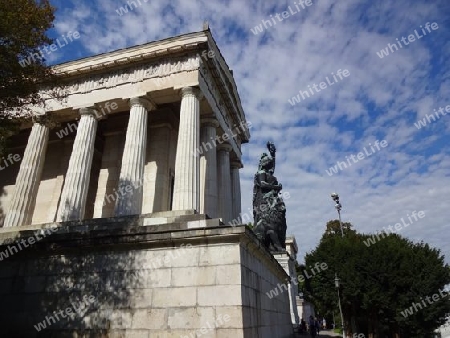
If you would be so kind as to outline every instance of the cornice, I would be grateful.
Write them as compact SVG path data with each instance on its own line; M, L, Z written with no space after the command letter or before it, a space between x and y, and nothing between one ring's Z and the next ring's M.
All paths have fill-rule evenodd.
M196 50L200 46L208 42L208 36L202 31L179 36L157 41L150 42L143 45L135 46L89 57L53 66L53 68L56 74L63 77L72 77L95 72L122 68L128 65L144 62L151 62L157 59L168 55L179 54L182 52Z

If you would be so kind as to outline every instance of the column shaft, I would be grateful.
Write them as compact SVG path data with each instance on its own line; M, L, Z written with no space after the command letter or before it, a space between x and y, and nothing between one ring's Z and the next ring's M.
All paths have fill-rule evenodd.
M232 215L233 219L237 219L240 217L241 209L241 195L240 176L239 171L241 166L237 163L232 163L231 168L231 186L232 192L231 190L232 198Z
M218 187L219 191L218 194L219 218L220 216L225 224L226 224L232 220L232 207L231 184L230 161L229 153L231 150L231 146L226 144L218 146L218 163L217 167L218 177Z
M199 158L197 151L199 146L200 134L200 101L199 103L200 94L198 90L192 87L186 87L181 90L182 100L181 98L180 119L175 164L175 177L173 203L172 210L189 210L193 209L199 211L200 200L199 195L200 182L199 181Z
M145 177L144 181L142 214L171 210L169 206L170 197L169 196L171 186L170 179L170 143L172 135L172 127L170 123L162 123L157 125L153 124L149 127L149 134L147 152L147 157L145 167Z
M84 216L87 196L89 188L92 160L94 152L94 148L96 133L98 122L95 117L96 111L92 108L81 108L80 111L81 116L76 135L62 192L57 215L57 221L83 220Z
M202 155L200 158L200 213L205 214L212 218L218 217L218 198L217 175L217 152L215 148L216 129L219 125L217 121L212 119L207 119L200 121L202 122L201 135L201 143Z
M34 123L28 141L23 158L21 163L14 190L6 217L4 223L4 227L20 226L30 224L36 201L36 198L39 186L47 148L49 136L49 127L39 123Z
M146 153L148 121L148 111L152 106L149 101L142 98L132 98L130 101L130 115L126 135L125 145L123 154L119 181L118 198L116 202L116 207L115 212L116 216L140 214L142 210L144 169Z

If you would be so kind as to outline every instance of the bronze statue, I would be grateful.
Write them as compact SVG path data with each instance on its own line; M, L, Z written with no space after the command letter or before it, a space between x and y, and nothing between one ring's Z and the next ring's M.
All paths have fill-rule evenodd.
M267 248L272 251L285 251L286 225L286 210L285 205L280 193L282 186L274 175L275 165L275 156L276 150L275 146L271 141L266 144L270 154L263 153L261 156L258 169L254 179L253 204L254 226L253 230L257 236Z

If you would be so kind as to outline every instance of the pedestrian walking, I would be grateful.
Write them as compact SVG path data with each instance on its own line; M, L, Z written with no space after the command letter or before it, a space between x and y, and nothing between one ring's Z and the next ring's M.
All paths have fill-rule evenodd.
M317 330L315 322L316 322L312 315L310 315L308 323L309 324L309 328L311 336L312 337L316 337Z

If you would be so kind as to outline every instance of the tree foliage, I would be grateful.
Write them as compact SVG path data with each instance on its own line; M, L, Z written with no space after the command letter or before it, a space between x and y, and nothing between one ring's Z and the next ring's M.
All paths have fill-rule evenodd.
M343 239L339 233L333 234L325 233L318 247L306 256L306 265L311 266L318 262L326 262L330 268L311 279L310 288L306 290L307 297L315 304L320 313L337 313L337 291L334 284L335 272L341 280L340 292L346 330L348 334L363 333L368 337L379 337L424 338L433 336L433 332L442 322L446 312L450 312L450 298L442 298L406 317L401 314L415 303L419 303L427 296L438 294L450 281L450 270L439 250L435 249L424 243L414 243L395 234L387 235L372 245L366 246L367 239L374 235L359 234L353 231L348 231Z
M338 220L331 220L327 222L326 226L325 235L332 235L336 234L341 235L340 225L340 221ZM352 224L348 222L342 222L342 227L344 235L345 235L351 232L355 232L352 228Z
M32 55L41 55L39 47L53 42L46 34L47 30L53 26L54 14L54 9L48 0L1 0L0 5L0 155L8 137L17 130L18 125L23 119L30 118L32 106L43 106L44 99L38 91L42 84L48 83L55 84L57 79L51 68L45 64L45 59L37 57L30 64L19 63L23 60L28 59Z

